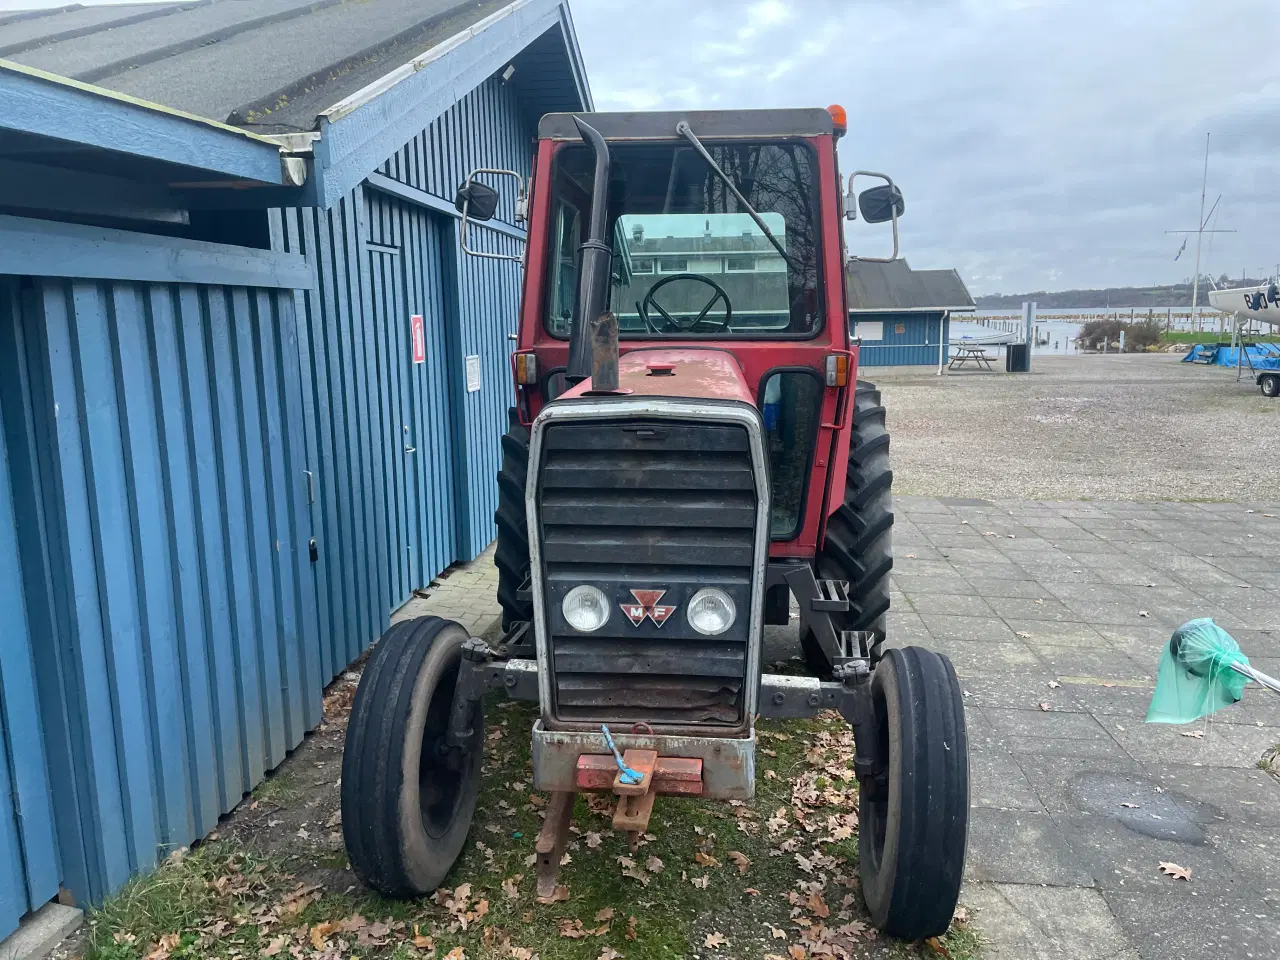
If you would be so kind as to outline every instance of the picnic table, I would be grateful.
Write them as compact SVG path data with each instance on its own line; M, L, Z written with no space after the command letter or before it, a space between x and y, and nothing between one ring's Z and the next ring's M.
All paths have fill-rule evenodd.
M974 363L981 369L984 365L987 370L995 370L991 365L991 361L996 358L986 354L984 344L952 343L955 353L948 365L948 369L956 368L970 362Z

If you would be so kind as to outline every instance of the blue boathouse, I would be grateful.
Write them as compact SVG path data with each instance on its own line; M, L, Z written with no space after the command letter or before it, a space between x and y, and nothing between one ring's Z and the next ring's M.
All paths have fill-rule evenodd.
M393 610L453 561L471 559L492 540L496 473L510 397L508 333L516 330L519 262L462 256L451 196L472 167L502 167L528 177L537 118L548 111L591 109L590 95L565 0L186 0L0 13L0 749L0 937L52 898L92 904L175 849L203 836L320 720L322 688L378 637ZM510 198L491 223L472 227L469 244L519 258L525 234Z
M950 318L953 313L976 311L974 300L955 270L913 270L904 259L885 262L851 259L846 266L848 306L853 334L861 339L859 362L860 367L889 366L918 366L942 369L946 361L946 348L950 335Z

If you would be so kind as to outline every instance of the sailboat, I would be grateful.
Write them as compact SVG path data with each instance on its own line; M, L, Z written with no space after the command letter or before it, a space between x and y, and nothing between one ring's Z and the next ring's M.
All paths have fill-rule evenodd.
M1223 312L1238 314L1241 321L1256 320L1274 326L1280 326L1280 283L1273 279L1259 285L1226 289L1211 289L1208 293L1210 305Z

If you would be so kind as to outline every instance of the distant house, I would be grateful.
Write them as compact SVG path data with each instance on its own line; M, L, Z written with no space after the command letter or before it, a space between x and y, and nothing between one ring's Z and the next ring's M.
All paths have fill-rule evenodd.
M495 219L470 227L469 246L513 258L477 260L461 252L453 193L473 167L499 167L529 177L537 120L544 112L590 110L591 100L566 0L188 0L0 12L0 191L0 750L0 937L55 896L92 904L175 849L207 834L321 718L321 690L384 630L390 613L452 562L472 558L493 539L498 460L512 395L508 333L516 329L524 233L510 177Z
M853 259L846 266L849 313L855 336L861 338L860 366L940 366L945 362L951 314L976 311L974 300L955 270L913 270L903 258L886 263Z

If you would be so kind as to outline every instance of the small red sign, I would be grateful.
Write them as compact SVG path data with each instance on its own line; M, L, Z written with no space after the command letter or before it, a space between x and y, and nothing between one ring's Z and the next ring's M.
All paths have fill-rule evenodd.
M414 364L420 364L425 362L426 356L424 323L422 315L411 315L411 322L412 358Z

